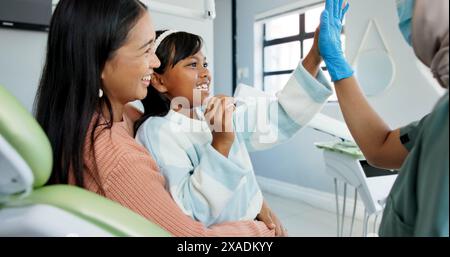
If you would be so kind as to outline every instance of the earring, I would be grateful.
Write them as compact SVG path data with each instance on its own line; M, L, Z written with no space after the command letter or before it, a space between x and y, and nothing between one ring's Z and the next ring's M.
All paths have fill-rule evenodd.
M101 89L99 89L99 98L102 98L104 94L103 90Z

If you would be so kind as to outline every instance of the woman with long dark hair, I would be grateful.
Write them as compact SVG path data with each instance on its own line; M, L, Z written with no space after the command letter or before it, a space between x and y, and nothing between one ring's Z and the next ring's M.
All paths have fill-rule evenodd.
M146 149L139 145L133 138L134 120L139 116L126 106L128 102L145 98L154 68L159 67L160 63L153 50L155 34L150 16L143 4L136 0L60 0L55 10L50 27L46 61L35 104L36 117L49 138L53 148L54 164L50 184L73 184L100 194L129 208L161 226L176 236L273 236L275 231L268 229L263 222L250 221L221 224L206 228L199 222L193 220L182 212L165 189L165 181L154 161Z

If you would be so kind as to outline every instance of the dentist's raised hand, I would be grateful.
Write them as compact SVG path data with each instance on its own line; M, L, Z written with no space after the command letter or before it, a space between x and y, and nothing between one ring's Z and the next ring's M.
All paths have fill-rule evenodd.
M342 49L341 34L343 25L342 23L346 13L349 8L349 4L343 5L346 0L326 0L326 5L321 17L319 41L319 51L325 62L331 77L333 81L337 81L353 76L353 70L346 60Z

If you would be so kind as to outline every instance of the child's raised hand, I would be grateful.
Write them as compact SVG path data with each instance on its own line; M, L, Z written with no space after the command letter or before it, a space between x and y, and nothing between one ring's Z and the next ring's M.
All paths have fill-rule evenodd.
M226 157L228 157L228 155L235 138L235 135L233 127L233 113L235 109L234 101L233 97L221 96L222 95L213 97L208 101L205 113L205 117L208 124L212 132L213 139L212 146Z
M322 59L320 55L319 46L319 45L320 27L321 26L318 26L315 31L314 35L314 39L313 44L308 54L308 55L312 55L316 60L322 61Z

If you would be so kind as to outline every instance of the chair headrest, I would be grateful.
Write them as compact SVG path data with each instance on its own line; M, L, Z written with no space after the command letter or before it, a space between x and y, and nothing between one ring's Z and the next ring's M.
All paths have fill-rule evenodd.
M48 180L50 176L53 162L51 145L46 135L38 123L34 118L13 95L0 85L0 138L2 142L0 145L0 162L11 162L8 164L0 164L0 187L11 187L6 180L11 179L11 175L15 175L12 183L16 183L16 188L19 180L29 181L30 169L34 188L43 186ZM31 188L23 188L23 192ZM23 182L24 187L28 184ZM13 193L19 193L19 191ZM9 176L4 175L9 174Z

